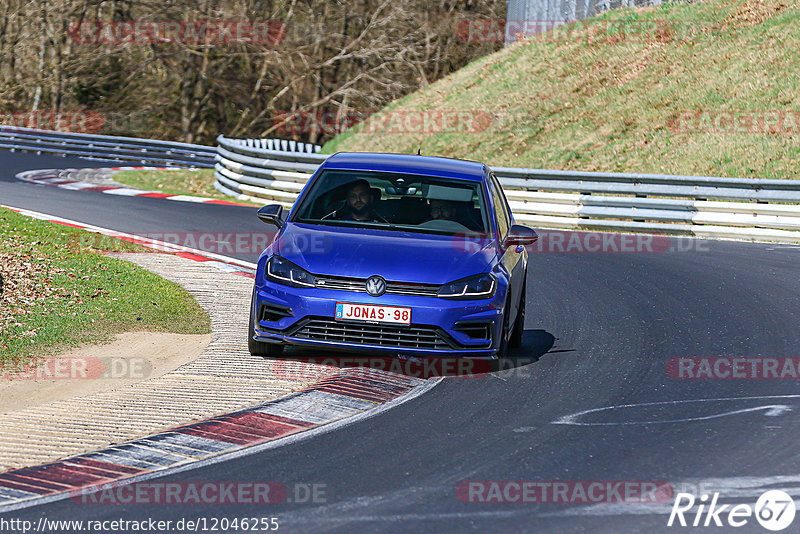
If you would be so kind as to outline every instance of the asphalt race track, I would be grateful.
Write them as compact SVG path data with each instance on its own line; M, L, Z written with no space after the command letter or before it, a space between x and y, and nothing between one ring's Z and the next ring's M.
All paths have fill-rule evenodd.
M761 493L772 488L788 488L797 500L800 477L800 389L798 380L678 380L667 375L667 361L681 357L800 357L800 247L679 239L672 244L683 249L657 253L543 253L530 255L525 345L511 356L537 360L507 372L466 379L447 378L416 399L351 424L237 459L167 476L159 481L279 482L289 489L317 483L325 492L316 501L261 505L91 505L65 500L0 515L9 519L149 519L277 517L281 532L665 532L697 529L667 526L672 499L655 506L636 503L587 504L572 502L521 503L461 502L455 490L462 481L664 481L676 491L717 490L721 502L754 504ZM14 172L36 168L104 166L96 161L0 152L0 202L131 233L175 231L264 231L252 208L123 197L31 185L14 180ZM710 528L719 532L766 532L752 517L744 528ZM255 255L239 255L240 259L255 261Z
M201 207L199 204L144 197L125 197L92 192L73 191L54 187L29 184L15 179L15 174L24 170L43 168L83 168L123 166L127 163L30 154L0 151L0 204L29 209L119 231L137 234L182 233L187 232L197 233L211 231L218 233L243 232L264 232L268 227L256 218L254 208L208 204ZM228 254L253 263L258 260L258 254ZM140 200L152 200L157 202L137 202ZM165 220L164 214L169 214Z

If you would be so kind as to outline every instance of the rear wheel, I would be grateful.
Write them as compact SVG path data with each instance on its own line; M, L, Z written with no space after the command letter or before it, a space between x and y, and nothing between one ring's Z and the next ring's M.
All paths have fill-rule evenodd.
M255 292L251 300L248 334L248 348L251 355L256 356L277 357L283 354L284 349L284 345L280 344L274 344L261 342L254 339L255 333L255 315L253 310L255 298Z
M514 348L522 346L522 339L524 331L526 296L526 282L523 282L523 287L521 291L520 302L517 315L514 324L509 341L509 346Z

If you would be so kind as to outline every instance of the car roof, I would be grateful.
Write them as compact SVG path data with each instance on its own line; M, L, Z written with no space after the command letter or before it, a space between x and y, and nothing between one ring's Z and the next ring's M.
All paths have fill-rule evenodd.
M484 163L458 159L407 154L365 153L337 153L324 160L322 168L389 172L415 174L476 181L483 181L486 167Z

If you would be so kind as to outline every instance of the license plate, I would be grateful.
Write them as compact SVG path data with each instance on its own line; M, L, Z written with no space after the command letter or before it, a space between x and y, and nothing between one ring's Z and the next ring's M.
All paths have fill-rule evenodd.
M377 322L403 324L407 325L411 323L411 308L363 304L343 303L337 301L336 305L335 318L342 320L354 320L372 322Z

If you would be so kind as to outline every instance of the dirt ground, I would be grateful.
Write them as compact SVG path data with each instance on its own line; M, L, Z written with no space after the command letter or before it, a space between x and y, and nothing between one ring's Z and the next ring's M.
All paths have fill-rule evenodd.
M115 389L119 387L162 375L198 358L211 341L211 334L193 335L145 332L119 333L111 344L80 347L51 358L44 358L13 375L7 374L0 376L0 414L43 405L53 402Z

